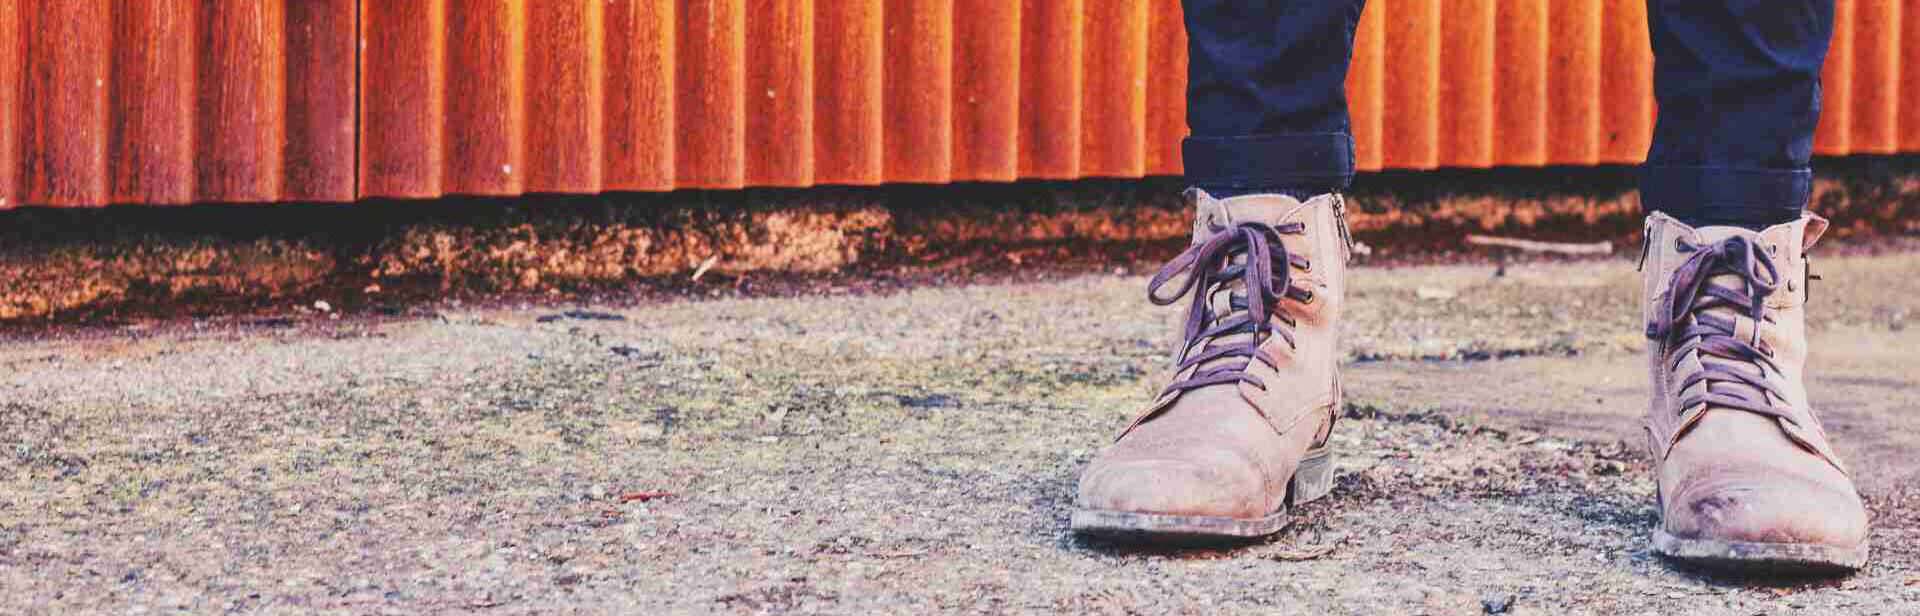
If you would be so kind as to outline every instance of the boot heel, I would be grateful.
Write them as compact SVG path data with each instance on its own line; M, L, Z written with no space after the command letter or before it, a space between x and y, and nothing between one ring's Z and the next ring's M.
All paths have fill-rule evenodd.
M1327 496L1334 486L1334 465L1330 445L1309 453L1302 460L1290 482L1289 499L1293 505L1305 504Z

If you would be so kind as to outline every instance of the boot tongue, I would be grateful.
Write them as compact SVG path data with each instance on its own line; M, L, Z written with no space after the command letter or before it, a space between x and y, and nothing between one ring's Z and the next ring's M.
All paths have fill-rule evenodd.
M1301 201L1284 195L1266 194L1247 195L1225 199L1214 199L1202 191L1195 190L1197 207L1193 238L1193 242L1197 244L1205 241L1217 233L1244 222L1257 222L1271 226L1280 224L1302 205Z
M1776 233L1776 228L1763 233L1736 226L1706 226L1695 229L1695 237L1702 247L1711 246L1735 237L1742 237L1753 244L1756 258L1766 258L1768 253L1788 249L1788 247L1771 247L1767 239L1779 240L1785 233ZM1695 352L1695 360L1702 366L1719 365L1757 376L1763 376L1759 367L1751 362L1729 360L1705 353ZM1740 318L1753 319L1754 315L1746 309L1722 305L1703 310L1696 310L1695 314L1710 314L1730 322L1737 322ZM1739 275L1722 273L1709 278L1706 284L1747 291L1746 281ZM1722 383L1719 387L1748 387L1742 384ZM1709 296L1702 292L1696 303L1704 302ZM1696 383L1690 390L1707 387L1706 383ZM1765 275L1765 267L1755 264L1755 268L1761 270L1761 275ZM1785 276L1787 272L1781 271L1780 275Z
M1715 244L1733 237L1743 237L1757 244L1761 241L1761 233L1743 227L1733 226L1705 226L1696 228L1694 231L1699 243L1705 245Z
M1240 224L1254 222L1275 227L1291 216L1302 204L1299 200L1281 195L1264 194L1248 195L1224 199L1215 199L1197 190L1199 198L1193 240L1197 245ZM1231 306L1234 297L1242 298L1241 303L1245 304L1246 287L1243 281L1237 277L1208 296L1208 307L1215 319L1210 326L1241 314ZM1253 334L1243 333L1219 336L1190 352L1196 354L1209 348L1247 344L1253 340ZM1245 358L1228 357L1207 362L1199 366L1202 371L1247 362ZM1245 263L1246 255L1234 256L1231 263L1237 265ZM1219 264L1197 264L1197 267L1217 268Z

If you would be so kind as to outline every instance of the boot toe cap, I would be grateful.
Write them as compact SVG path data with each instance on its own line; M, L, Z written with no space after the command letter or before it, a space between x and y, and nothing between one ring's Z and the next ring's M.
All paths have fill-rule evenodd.
M1683 485L1665 502L1664 529L1677 538L1751 543L1802 544L1848 547L1860 546L1867 537L1867 514L1856 492L1846 485L1788 474L1756 473L1716 477Z
M1175 515L1256 518L1268 514L1263 479L1234 456L1210 456L1235 459L1146 459L1116 460L1094 465L1082 478L1079 485L1077 503L1082 509Z

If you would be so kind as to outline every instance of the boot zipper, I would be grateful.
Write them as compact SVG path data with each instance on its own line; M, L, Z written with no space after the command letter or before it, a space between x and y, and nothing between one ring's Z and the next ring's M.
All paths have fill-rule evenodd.
M1812 299L1811 295L1812 281L1824 280L1821 276L1813 273L1811 267L1811 256L1803 256L1804 276L1803 289L1803 304L1810 304Z
M1333 211L1337 219L1338 229L1346 250L1346 260L1350 261L1356 247L1349 227L1343 195L1334 192L1332 203Z

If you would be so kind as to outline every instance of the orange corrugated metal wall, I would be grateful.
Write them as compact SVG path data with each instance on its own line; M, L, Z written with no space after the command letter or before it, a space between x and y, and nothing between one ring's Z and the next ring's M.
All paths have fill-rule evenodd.
M0 0L0 205L350 200L354 198L922 182L1178 174L1184 122L1184 34L1175 0ZM1632 163L1644 156L1653 117L1644 0L1371 0L1363 18L1349 84L1362 169ZM1842 0L1816 149L1822 154L1920 152L1920 68L1920 32L1920 0Z

